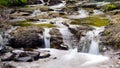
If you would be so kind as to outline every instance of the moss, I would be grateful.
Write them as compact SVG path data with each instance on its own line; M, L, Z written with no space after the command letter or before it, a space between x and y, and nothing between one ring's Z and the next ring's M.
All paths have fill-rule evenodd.
M102 10L106 11L110 11L116 9L118 7L114 4L108 4L102 8L104 9Z
M82 24L91 25L99 27L108 25L110 21L110 20L103 16L94 16L85 18L79 19L77 19L72 21L71 24L79 25Z
M45 24L47 23L43 24L34 24L30 22L32 21L24 21L20 22L16 23L18 24L14 24L14 26L19 26L23 27L30 26L36 26L45 27L49 28L56 27L55 25L51 24Z
M22 21L11 24L14 26L30 26L33 25L28 22L32 22L28 20L24 21Z
M106 30L105 32L104 30L104 35L109 35L110 33L110 31Z

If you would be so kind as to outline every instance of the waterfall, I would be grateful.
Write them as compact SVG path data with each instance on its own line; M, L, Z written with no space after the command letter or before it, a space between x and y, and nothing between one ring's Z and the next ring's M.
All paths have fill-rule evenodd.
M69 48L72 48L72 38L73 34L69 31L68 27L64 27L66 28L59 28L61 35L62 33L63 39L64 44L68 45Z
M1 34L0 36L0 51L2 48L3 42L3 38Z
M44 0L40 0L44 6L45 3Z
M82 51L83 52L93 54L99 54L99 45L100 39L99 41L100 36L99 33L103 31L104 31L104 27L99 27L101 28L97 27L94 27L94 30L90 31L89 30L86 34L86 36L82 37L80 41L80 43L78 47L78 52Z
M11 39L11 35L8 33L10 33L14 30L18 28L16 27L11 27L11 28L4 32L4 34L0 34L0 51L2 49L4 45L8 44L8 41L10 37Z
M50 33L49 35L50 29L48 28L44 28L44 30L45 30L43 34L44 34L44 38L45 48L50 48Z
M79 15L72 15L68 16L68 18L75 19L83 18L88 17L88 15L89 13L85 10L82 9L78 11Z

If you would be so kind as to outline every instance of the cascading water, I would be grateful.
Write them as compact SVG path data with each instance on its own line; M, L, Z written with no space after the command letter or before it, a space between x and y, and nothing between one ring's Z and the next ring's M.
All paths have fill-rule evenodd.
M68 27L64 27L66 28L59 28L61 35L62 33L63 39L64 44L68 45L69 48L72 48L72 38L73 34L69 31Z
M45 3L44 0L40 0L44 6Z
M4 32L4 34L0 34L0 51L3 47L3 46L7 44L9 39L10 38L11 38L10 34L8 34L17 28L18 27L11 27L11 28ZM4 36L4 37L3 38L3 36Z
M1 34L0 36L0 51L2 48L3 42L3 38Z
M88 17L88 15L89 13L85 10L82 9L78 11L79 15L72 15L68 16L68 18L75 19L83 18Z
M95 29L91 31L88 31L86 34L86 36L81 38L80 43L78 47L78 52L80 52L80 51L92 54L99 54L99 45L100 39L99 41L100 36L99 33L103 31L104 31L104 27L99 27L101 28L97 27L94 27Z
M37 16L41 14L41 12L38 8L37 10L33 10L35 11L30 15L33 17Z
M50 33L49 35L50 29L48 28L44 28L44 30L45 30L43 34L44 34L44 38L45 48L50 48Z

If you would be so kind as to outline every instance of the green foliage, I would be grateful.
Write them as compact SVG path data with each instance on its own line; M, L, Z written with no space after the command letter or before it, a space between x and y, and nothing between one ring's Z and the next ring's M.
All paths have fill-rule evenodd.
M110 11L116 9L118 7L114 4L109 4L104 7L104 11Z
M27 0L0 0L0 5L9 6L18 6L25 5L27 2Z
M9 1L7 0L0 0L0 5L5 5L5 6L9 5Z

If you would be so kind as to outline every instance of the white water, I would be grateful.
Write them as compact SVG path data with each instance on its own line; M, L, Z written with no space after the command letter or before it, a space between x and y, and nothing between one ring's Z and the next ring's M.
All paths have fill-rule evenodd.
M73 34L71 33L67 27L63 28L57 28L59 29L61 34L62 34L64 44L68 45L68 46L71 50L72 46L73 43L71 42L73 41L72 38Z
M88 13L89 14L86 10L82 10L82 9L78 11L79 15L72 15L68 16L68 18L75 19L83 18L88 17Z
M50 20L50 22L54 22L54 24L58 27L62 28L66 28L66 26L62 23L69 23L69 19L65 19L61 17L56 17L58 18L54 18Z
M99 41L100 43L99 37L100 39L99 33L103 31L104 31L104 27L99 27L101 28L97 27L94 27L94 30L90 31L89 30L86 34L86 36L81 38L79 46L81 46L82 52L84 52L92 54L99 54ZM79 49L79 47L77 48ZM79 51L80 50L78 50L78 51Z
M72 49L67 51L54 49L39 49L36 51L46 50L50 51L51 57L47 59L42 60L44 59L42 59L37 61L37 62L28 63L18 64L20 65L13 63L13 64L21 68L104 68L104 64L107 64L109 59L110 58L100 55L94 55L83 53L79 53L78 54L77 49ZM56 57L56 59L52 59L55 57Z
M44 6L45 3L44 0L40 0Z
M50 37L51 37L49 33L50 31L50 29L48 28L44 28L44 30L45 30L43 34L44 34L44 38L45 48L50 48Z
M0 51L2 48L3 42L3 38L1 34L0 36Z
M57 10L65 7L66 3L67 2L64 2L62 3L56 5L50 6L48 7L51 9Z
M31 15L33 17L37 16L41 14L41 12L38 8L36 11L35 9Z
M97 15L104 14L102 11L98 10L93 10L94 14L92 15Z

